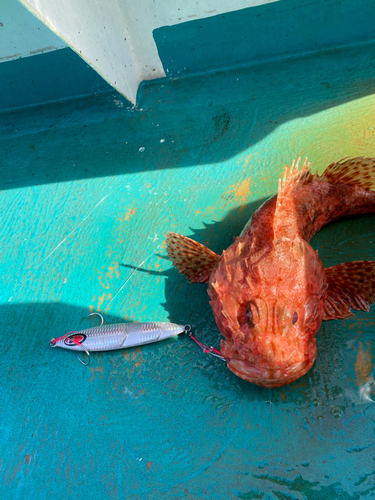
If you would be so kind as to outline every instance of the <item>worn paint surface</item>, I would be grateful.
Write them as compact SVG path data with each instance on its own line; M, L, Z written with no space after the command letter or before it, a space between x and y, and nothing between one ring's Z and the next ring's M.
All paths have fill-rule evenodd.
M366 45L230 72L144 85L139 108L134 110L115 92L1 113L1 237L0 286L1 347L0 368L2 384L0 432L1 499L104 499L206 498L255 499L347 499L372 498L375 493L374 433L375 404L371 401L375 358L375 309L347 320L325 323L318 335L318 359L309 374L286 388L269 390L246 383L229 372L220 360L208 358L186 337L130 350L93 354L90 367L84 368L72 353L48 347L49 339L75 329L82 317L94 310L103 310L136 265L157 250L109 306L107 322L155 320L192 324L201 341L218 347L219 338L204 285L188 285L167 260L162 245L164 232L173 230L197 239L217 252L228 246L260 202L276 192L278 176L294 157L306 154L318 169L347 155L374 155L375 137L375 46ZM352 260L375 259L375 217L365 216L329 225L312 240L326 266Z

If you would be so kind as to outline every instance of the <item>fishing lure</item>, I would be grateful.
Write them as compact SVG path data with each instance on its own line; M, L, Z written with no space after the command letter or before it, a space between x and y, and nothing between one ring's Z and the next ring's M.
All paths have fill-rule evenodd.
M98 313L93 313L90 315L97 315L101 317L101 324L99 326L77 331L72 331L61 337L50 340L50 347L58 347L75 351L84 351L88 357L87 363L78 357L81 363L85 365L90 364L90 351L105 351L121 349L147 344L160 341L182 333L188 333L192 328L188 325L184 326L166 322L123 323L117 324L104 325L103 317Z

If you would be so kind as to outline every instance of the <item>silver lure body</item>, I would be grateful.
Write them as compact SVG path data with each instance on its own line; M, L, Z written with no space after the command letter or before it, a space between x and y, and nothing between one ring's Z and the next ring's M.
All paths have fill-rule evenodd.
M185 331L187 327L167 322L147 322L145 323L122 323L118 324L104 325L74 332L56 341L53 345L66 349L77 351L104 351L122 349L147 344L163 340L179 334Z

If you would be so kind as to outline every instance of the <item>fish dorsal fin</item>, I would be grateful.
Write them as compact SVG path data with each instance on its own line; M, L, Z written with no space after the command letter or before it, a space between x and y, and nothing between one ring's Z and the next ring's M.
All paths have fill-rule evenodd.
M290 209L290 203L287 202L291 194L302 187L314 178L310 171L310 163L308 163L306 158L300 170L299 167L300 157L297 161L293 160L291 167L286 167L284 173L283 178L278 180L278 191L274 216L274 221L273 225L274 235L276 239L279 238L278 234L278 229L279 225L284 226L285 215L284 210Z
M323 320L340 319L353 315L351 308L357 310L368 311L371 304L375 302L375 261L356 261L345 263L325 269L328 284Z
M173 264L177 268L179 272L187 277L191 283L198 282L208 282L211 274L218 261L220 256L201 244L189 238L170 231L166 236L167 252Z
M283 178L279 179L277 201L277 206L281 205L284 200L295 190L310 181L313 177L310 171L310 163L308 163L306 158L300 170L299 171L299 167L300 157L297 161L293 160L291 167L286 167L284 173Z
M355 186L370 190L375 190L375 158L363 157L357 157L353 158L344 158L335 163L331 163L326 169L321 176L313 176L319 181L325 181Z
M283 202L292 192L310 182L327 182L343 184L355 186L370 190L375 190L375 158L365 157L360 157L350 158L346 157L337 162L331 163L321 175L317 174L311 174L310 167L310 163L307 163L307 157L300 171L299 168L300 157L297 161L293 160L292 166L285 169L283 178L279 179L277 205L279 209Z

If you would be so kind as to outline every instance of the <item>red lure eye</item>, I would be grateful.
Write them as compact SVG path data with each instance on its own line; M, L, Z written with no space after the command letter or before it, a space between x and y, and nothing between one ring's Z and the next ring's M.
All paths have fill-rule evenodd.
M298 321L298 313L295 311L293 315L292 321L293 325L297 323L296 322Z

